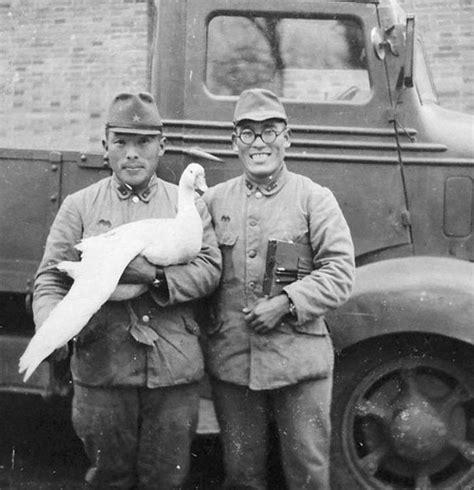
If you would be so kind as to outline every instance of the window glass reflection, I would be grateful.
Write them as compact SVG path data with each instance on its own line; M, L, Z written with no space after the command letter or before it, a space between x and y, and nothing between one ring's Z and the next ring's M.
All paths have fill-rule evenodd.
M297 100L320 101L362 102L370 97L370 87L362 31L359 25L352 19L304 19L273 17L224 16L212 17L208 27L206 86L215 95L239 95L242 90L253 87L268 88L283 97Z

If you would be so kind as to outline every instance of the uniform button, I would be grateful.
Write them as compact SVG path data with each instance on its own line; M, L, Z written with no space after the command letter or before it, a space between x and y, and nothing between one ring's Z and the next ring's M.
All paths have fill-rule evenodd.
M138 196L134 196L133 195L132 200L134 203L138 203L139 201L139 200Z
M254 289L255 287L255 283L256 282L253 281L249 282L249 287L250 289Z
M144 323L148 323L150 321L150 317L148 315L144 315L142 316L142 320Z
M257 224L257 222L252 220L252 221L249 222L249 224L251 227L255 227Z
M255 194L255 196L258 200L259 199L262 197L262 193L259 191L258 190Z
M248 254L249 257L252 258L256 257L257 253L255 250L250 250Z

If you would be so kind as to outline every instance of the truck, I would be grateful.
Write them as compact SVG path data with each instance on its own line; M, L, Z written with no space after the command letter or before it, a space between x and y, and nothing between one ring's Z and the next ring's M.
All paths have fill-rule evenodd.
M282 98L288 114L293 139L285 161L290 170L305 175L333 191L349 224L355 245L357 272L354 292L347 303L326 317L336 351L332 413L332 484L334 489L399 489L472 488L474 480L474 260L473 241L474 117L440 107L413 14L406 14L394 0L271 0L155 0L150 21L154 27L148 86L158 102L169 144L157 174L174 183L190 161L199 161L205 168L209 186L242 173L237 157L230 146L232 112L239 93L248 87L270 88ZM102 154L76 152L63 147L38 150L0 149L0 304L0 391L34 395L66 394L71 390L67 364L44 363L25 385L17 371L18 360L34 331L30 299L36 272L50 225L65 196L111 174ZM199 434L219 433L209 393L203 389Z

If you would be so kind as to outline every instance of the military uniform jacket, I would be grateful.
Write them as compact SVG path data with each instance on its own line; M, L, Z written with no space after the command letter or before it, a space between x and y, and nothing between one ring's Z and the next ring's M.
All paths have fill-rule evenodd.
M347 224L332 193L304 176L291 173L284 167L278 180L265 187L257 187L243 176L235 178L209 189L204 197L210 211L223 257L223 272L220 286L213 298L214 317L208 332L206 355L210 374L225 381L248 386L253 390L272 389L310 379L331 375L333 366L333 350L323 317L327 310L335 308L346 300L350 294L354 271L353 245ZM267 244L270 237L305 244L313 257L313 273L283 288L296 306L297 318L286 315L278 326L268 334L257 334L247 326L242 311L243 307L250 307L261 297L266 258Z
M159 293L160 289L152 290L130 301L106 302L75 339L71 368L74 380L87 386L145 386L151 388L191 382L200 379L204 373L202 354L198 340L199 328L194 318L192 301L213 292L219 281L221 260L209 214L202 200L198 199L197 203L204 225L203 246L197 257L187 265L168 266L165 271L169 294ZM113 175L67 197L62 204L49 233L43 258L36 276L33 304L35 323L39 328L51 310L65 295L71 283L54 265L63 260L80 260L80 255L74 247L82 238L99 234L128 222L149 218L173 218L177 211L177 186L153 177L148 188L139 195L132 195ZM139 343L131 334L131 328L140 330L141 325L152 328L159 336L152 346Z

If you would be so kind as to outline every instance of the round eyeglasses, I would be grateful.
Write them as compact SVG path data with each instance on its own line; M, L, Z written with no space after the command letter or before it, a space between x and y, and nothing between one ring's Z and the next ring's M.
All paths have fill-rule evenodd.
M286 126L285 128L278 132L272 128L265 128L262 132L258 133L254 132L252 129L248 128L243 129L237 136L242 142L247 145L251 145L255 141L257 137L260 137L263 142L267 144L270 144L274 142L280 134L282 134L286 130Z

